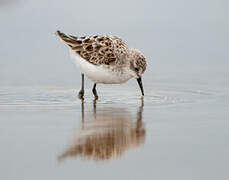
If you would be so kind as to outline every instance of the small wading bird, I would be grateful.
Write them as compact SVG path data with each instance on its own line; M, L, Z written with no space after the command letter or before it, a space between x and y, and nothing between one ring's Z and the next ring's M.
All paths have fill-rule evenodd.
M81 89L78 94L79 99L84 99L84 74L95 83L94 84L92 91L96 100L98 96L96 89L96 85L99 83L108 84L120 84L125 82L132 78L136 78L139 86L141 90L142 96L144 96L144 91L141 76L146 69L146 61L144 56L137 50L129 47L122 39L115 36L105 36L101 35L80 37L76 37L71 35L67 35L57 30L56 35L68 45L70 49L70 52L75 60L75 63L79 68L82 74L82 85Z

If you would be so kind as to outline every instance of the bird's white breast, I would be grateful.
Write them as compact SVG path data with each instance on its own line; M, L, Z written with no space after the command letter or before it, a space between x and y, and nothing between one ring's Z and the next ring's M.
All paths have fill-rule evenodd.
M108 68L108 65L94 65L90 63L85 60L79 55L73 51L71 49L70 51L71 55L73 58L75 63L79 68L82 74L83 72L88 78L97 83L112 84L118 84L123 83L129 80L132 76L128 73L126 72L129 72L124 70L122 71L118 71L112 70L112 68ZM112 67L114 68L116 67Z

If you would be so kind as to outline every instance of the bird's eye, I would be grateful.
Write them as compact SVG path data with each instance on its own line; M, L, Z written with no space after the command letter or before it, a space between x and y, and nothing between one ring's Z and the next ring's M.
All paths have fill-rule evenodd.
M139 71L139 67L135 67L135 71L138 72Z

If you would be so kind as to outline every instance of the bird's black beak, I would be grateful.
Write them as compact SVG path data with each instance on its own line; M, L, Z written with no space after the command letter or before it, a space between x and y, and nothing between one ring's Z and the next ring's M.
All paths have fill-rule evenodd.
M141 77L140 77L136 79L138 80L137 81L139 86L141 90L142 96L144 96L144 91Z

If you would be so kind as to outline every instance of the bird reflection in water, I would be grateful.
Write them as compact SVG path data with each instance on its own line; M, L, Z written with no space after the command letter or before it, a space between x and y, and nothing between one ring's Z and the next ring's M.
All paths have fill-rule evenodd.
M72 145L65 150L58 158L60 161L68 157L77 157L79 156L83 158L98 161L113 159L120 157L128 150L138 147L144 143L145 139L145 131L144 124L142 121L143 103L138 109L135 117L124 108L106 108L96 109L96 101L94 101L93 112L88 114L84 115L84 103L82 100L82 120L80 128L78 132Z

